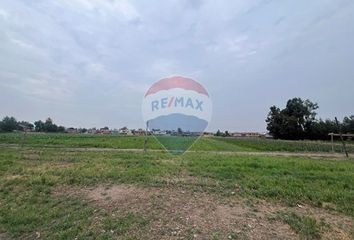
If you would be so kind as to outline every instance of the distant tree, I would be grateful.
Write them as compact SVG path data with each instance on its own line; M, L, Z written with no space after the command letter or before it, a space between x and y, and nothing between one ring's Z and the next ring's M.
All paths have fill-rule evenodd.
M34 126L33 124L26 121L20 121L22 122L18 122L18 130L22 131L27 130L31 130L29 131L33 130Z
M65 128L64 126L59 126L57 129L58 132L63 133L64 133L66 129Z
M217 130L216 134L214 135L217 136L222 136L222 134L220 130Z
M47 132L57 132L58 130L58 126L54 124L53 123L52 119L51 118L47 118L47 119L44 124L44 131Z
M272 136L277 139L278 138L282 138L282 133L283 117L279 108L275 106L271 106L270 111L266 120L267 124L267 129Z
M225 137L229 137L230 135L228 131L225 131L224 135Z
M49 117L48 117L45 122L45 123L52 124L53 124L53 120Z
M312 124L311 128L307 133L307 134L306 138L314 140L328 140L329 138L328 134L337 132L338 129L337 128L335 121L328 119L327 118L324 122L321 118L320 120L316 121Z
M183 134L183 130L180 128L177 129L178 134Z
M11 132L18 129L18 125L17 121L14 117L10 117L6 116L7 117L4 117L2 121L0 123L0 127L1 131L6 132Z
M288 101L286 107L282 110L281 110L275 106L272 106L266 120L267 124L267 130L272 134L274 138L291 139L295 140L300 139L304 139L309 132L311 132L311 128L315 121L316 114L315 110L318 109L318 105L308 100L303 101L301 98L294 98L289 100Z
M56 124L54 124L51 118L47 118L45 122L41 121L41 120L34 122L35 127L35 131L40 132L64 132L65 130L64 126L59 128Z
M43 132L44 130L44 122L41 121L41 120L37 120L39 121L34 122L35 127L35 131L38 132Z
M349 116L351 117L345 117L343 120L343 131L347 133L353 133L354 135L354 115Z

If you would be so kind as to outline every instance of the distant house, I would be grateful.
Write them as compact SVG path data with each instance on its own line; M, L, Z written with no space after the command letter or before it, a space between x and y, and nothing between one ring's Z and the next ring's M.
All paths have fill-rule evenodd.
M167 132L159 129L152 129L152 134L162 136L163 135L167 135Z
M268 133L265 133L264 136L264 138L269 139L273 139L274 137Z
M232 138L233 137L242 137L242 133L236 132L230 134Z
M257 132L247 132L246 134L245 132L245 137L260 137L263 135L261 133Z
M100 134L107 134L105 135L111 134L111 131L109 130L100 130Z
M90 134L95 134L96 132L96 128L91 128L87 130L87 133Z
M124 135L132 135L132 131L126 127L124 127L118 130L119 134Z
M236 132L229 134L232 136L230 137L243 138L256 138L264 136L264 134L257 132Z
M75 134L79 133L78 129L77 128L69 127L71 128L67 128L66 131L66 132L71 134Z
M207 137L211 137L214 136L214 133L210 132L205 132L204 131L203 136Z
M145 135L146 131L143 129L140 128L136 130L132 130L133 135L135 135L140 136Z
M117 129L113 129L112 131L111 129L111 134L119 134L119 130Z

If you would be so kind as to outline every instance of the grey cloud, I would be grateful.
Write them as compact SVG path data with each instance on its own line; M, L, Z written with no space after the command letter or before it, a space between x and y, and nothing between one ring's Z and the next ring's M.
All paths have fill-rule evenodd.
M354 7L349 1L265 1L261 0L223 1L123 1L88 0L38 1L15 1L5 0L0 3L0 87L4 93L0 97L2 103L8 98L17 98L13 106L16 111L10 111L10 107L0 105L0 115L14 114L17 118L33 120L51 115L59 124L85 126L100 125L138 127L142 125L140 106L143 94L149 85L161 78L172 75L185 75L196 79L206 86L213 98L215 114L209 129L250 130L264 131L264 119L269 106L275 104L280 105L288 98L301 95L319 102L322 116L327 117L334 115L343 116L348 112L354 72L350 66L354 56L350 41L354 41L353 20L352 12ZM329 100L328 91L335 89L334 103ZM20 109L26 105L34 108L32 112ZM333 83L335 77L341 84Z

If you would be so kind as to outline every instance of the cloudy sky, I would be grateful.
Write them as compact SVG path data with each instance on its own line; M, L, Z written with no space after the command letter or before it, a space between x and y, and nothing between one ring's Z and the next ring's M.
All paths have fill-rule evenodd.
M213 101L213 116L209 130L254 131L265 131L265 118L271 105L284 106L287 99L294 97L309 98L321 106L318 112L321 118L343 117L354 113L354 1L350 0L272 0L205 1L199 0L144 1L112 0L0 0L0 117L11 115L20 120L36 121L51 116L57 124L79 127L100 127L107 126L114 128L125 126L132 128L142 127L141 104L144 93L152 83L167 76L177 75L188 76L200 82L208 89Z

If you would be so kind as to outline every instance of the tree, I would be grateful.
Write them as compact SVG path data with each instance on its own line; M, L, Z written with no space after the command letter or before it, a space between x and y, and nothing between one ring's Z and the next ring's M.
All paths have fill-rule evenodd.
M283 117L282 117L280 109L275 106L273 106L270 108L270 112L269 112L266 120L267 124L267 129L272 136L277 139L280 138L282 138L282 133Z
M18 129L18 125L17 121L14 117L10 117L6 116L7 117L4 117L2 121L0 123L0 130L6 132L11 132Z
M335 121L328 119L327 118L324 122L321 118L319 121L315 121L312 125L310 131L307 132L307 138L313 140L328 140L329 138L328 134L337 132L338 129L337 128Z
M293 98L288 101L285 108L281 110L275 106L272 106L266 120L267 124L267 130L272 134L274 138L291 139L293 140L304 139L306 135L310 132L313 125L315 121L316 114L315 110L318 109L318 105L308 100L303 101L301 98Z
M180 127L177 129L177 133L180 135L184 134L183 133L183 131Z
M351 117L345 117L343 120L343 126L342 128L345 133L354 133L354 115L349 116Z
M18 122L18 130L22 131L29 130L33 130L34 126L33 124L26 121L20 121L22 122Z
M58 132L63 133L65 132L65 127L63 126L59 126L57 130Z
M53 123L52 119L51 118L47 118L47 119L44 124L44 131L47 132L57 132L58 130L58 126L54 124Z
M62 127L59 127L55 124L53 122L51 118L47 118L45 122L41 121L41 120L34 122L35 127L35 131L40 132L64 132L65 130L65 128L61 126Z
M35 131L38 132L43 132L44 130L44 124L41 120L37 120L39 121L34 122L35 127Z
M217 136L222 136L222 134L220 130L217 130L216 134L214 135Z

